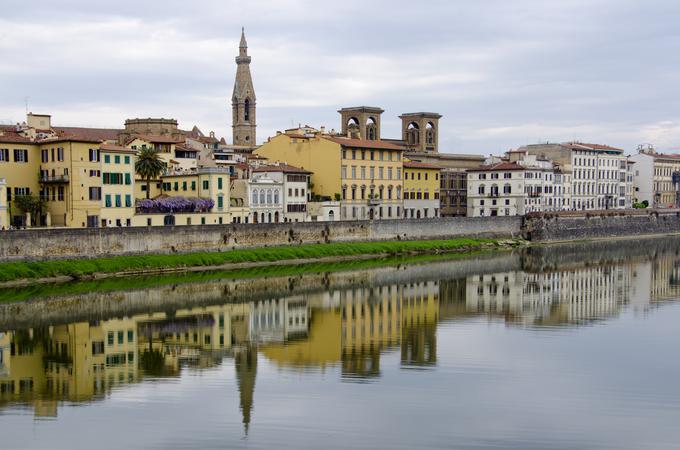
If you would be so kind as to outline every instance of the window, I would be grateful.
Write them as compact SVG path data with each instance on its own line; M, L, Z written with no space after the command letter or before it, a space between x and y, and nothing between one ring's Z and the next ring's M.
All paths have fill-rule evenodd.
M107 344L108 346L112 346L114 343L114 333L111 331L110 330L107 334Z
M116 194L115 197L115 206L119 208L120 207L122 206L122 198L120 194Z
M110 155L105 155L104 158L104 163L109 164L110 162Z
M258 203L258 192L257 190L253 190L252 193L252 204L255 205Z
M223 180L220 176L218 179L218 188L220 191L223 187Z
M14 149L14 161L16 162L27 163L28 161L28 150L22 149Z
M112 206L111 195L109 194L108 193L105 197L105 207L110 207Z
M219 201L217 203L218 209L222 209L223 207L223 196L218 196L217 200Z
M9 149L3 148L5 149L0 149L0 162L9 162Z
M191 190L194 191L196 190L196 181L192 181L191 184Z
M122 331L118 331L117 336L117 341L119 345L122 345L124 342L124 332Z
M114 159L115 164L120 164L121 158L120 160L120 155L116 155L115 154Z
M128 207L132 207L132 202L131 195L127 194L125 196L125 206Z
M203 183L203 188L204 190L208 190L209 188L209 180L204 180Z
M124 156L124 163L126 164L130 164L130 156Z
M188 187L187 181L183 181L182 184L182 189L183 191L187 191L187 187Z
M64 186L59 186L58 189L58 198L57 196L58 201L64 201L64 198L65 190Z
M89 200L92 201L97 201L101 200L101 187L90 187L89 190Z
M43 163L47 163L49 160L49 156L48 151L47 149L43 149L41 152L41 162Z
M129 173L125 173L125 185L131 185L131 174Z

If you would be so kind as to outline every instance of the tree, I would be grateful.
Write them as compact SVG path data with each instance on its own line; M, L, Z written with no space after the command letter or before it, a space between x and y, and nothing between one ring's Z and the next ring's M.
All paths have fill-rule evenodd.
M146 198L150 199L150 185L152 179L157 179L166 169L167 165L159 156L158 152L151 148L142 148L137 156L137 159L135 163L135 171L146 183Z
M35 225L42 214L45 206L45 201L37 195L28 195L23 195L15 197L15 205L22 210L31 214L31 220L32 224L27 225Z

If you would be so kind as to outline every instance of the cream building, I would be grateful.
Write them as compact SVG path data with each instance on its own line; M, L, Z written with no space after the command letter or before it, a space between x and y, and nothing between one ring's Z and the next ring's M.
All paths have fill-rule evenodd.
M252 180L258 179L263 175L281 185L282 206L283 214L282 222L303 222L308 220L308 211L307 207L308 203L309 187L311 172L300 168L285 164L274 163L270 165L264 165L257 167L252 170ZM253 201L256 197L251 197Z
M680 206L680 154L666 154L658 153L651 149L638 149L638 153L629 158L635 163L633 168L634 178L634 197L637 202L647 201L650 207L659 207L664 208Z

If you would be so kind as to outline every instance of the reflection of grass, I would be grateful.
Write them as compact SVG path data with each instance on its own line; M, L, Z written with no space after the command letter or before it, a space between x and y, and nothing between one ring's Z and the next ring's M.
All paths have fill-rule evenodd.
M394 255L418 252L434 252L478 249L485 245L494 245L496 241L489 239L458 238L449 240L403 241L316 244L235 250L215 253L197 253L164 255L156 254L76 260L55 260L36 262L10 262L0 264L0 283L20 279L46 278L60 276L68 276L76 278L101 273L107 274L116 273L192 267L216 266L230 264L308 259L360 255Z
M109 292L136 289L156 288L173 284L196 283L213 281L221 279L243 279L267 277L280 277L301 275L311 273L322 273L357 270L364 270L401 264L412 264L441 261L450 261L468 257L471 253L450 253L446 254L429 254L343 261L332 263L313 263L293 265L280 265L221 271L189 272L148 276L136 276L121 278L107 278L99 280L51 284L37 284L29 287L0 289L0 302L11 302L22 301L48 296L52 297L83 294L93 292ZM480 250L473 254L479 255L484 251Z

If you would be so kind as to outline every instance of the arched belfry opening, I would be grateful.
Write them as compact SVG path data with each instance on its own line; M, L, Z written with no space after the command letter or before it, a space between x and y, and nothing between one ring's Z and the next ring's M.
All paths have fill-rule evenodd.
M244 119L246 122L250 121L250 99L248 98L247 97L244 103Z
M413 146L417 146L420 141L420 129L419 125L415 122L408 123L406 134L406 141L408 145Z
M438 152L438 126L439 120L442 116L440 114L428 112L421 112L417 113L406 113L401 115L402 125L402 139L410 147L412 151L423 152Z
M342 134L346 136L364 140L380 140L381 130L381 116L384 111L383 109L375 107L362 106L358 107L344 108L338 111L341 116Z
M378 131L377 128L377 123L376 119L372 116L370 116L367 121L366 124L366 139L369 140L377 140Z

